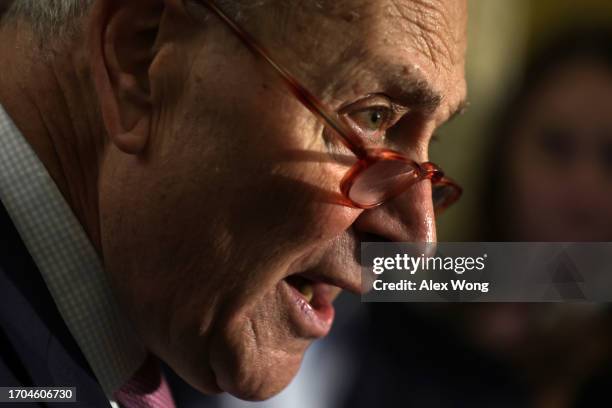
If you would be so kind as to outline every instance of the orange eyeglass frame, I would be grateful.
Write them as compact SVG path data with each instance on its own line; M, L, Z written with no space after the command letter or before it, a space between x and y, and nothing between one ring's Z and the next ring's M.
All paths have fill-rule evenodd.
M346 200L342 204L355 208L368 209L376 207L404 192L411 186L416 183L427 179L431 181L435 211L439 212L447 208L458 200L462 194L462 188L450 178L446 177L440 167L431 162L418 163L399 152L384 148L368 148L360 137L334 113L295 79L293 75L284 67L271 57L270 53L264 48L211 0L192 0L206 7L222 20L233 33L237 35L247 48L257 56L264 59L278 74L291 92L305 107L327 126L343 145L347 148L356 156L357 160L347 171L340 182L340 191ZM407 181L399 182L389 188L375 202L365 203L351 197L351 192L361 176L374 166L382 162L404 163L415 174ZM443 192L441 198L436 202L437 192Z

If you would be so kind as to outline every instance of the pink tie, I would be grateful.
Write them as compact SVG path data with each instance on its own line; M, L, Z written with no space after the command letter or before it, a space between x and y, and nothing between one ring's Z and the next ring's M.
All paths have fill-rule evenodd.
M113 395L122 408L175 408L169 387L162 374L157 360L153 356L149 356L145 362L128 382L127 382Z

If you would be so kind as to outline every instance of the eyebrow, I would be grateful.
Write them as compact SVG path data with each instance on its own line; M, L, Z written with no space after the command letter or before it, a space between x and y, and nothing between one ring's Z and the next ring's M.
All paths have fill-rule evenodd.
M281 77L297 99L316 116L330 127L334 129L344 144L358 157L367 154L362 139L357 137L343 121L337 120L330 107L304 87L284 66L278 63L260 43L220 9L214 0L194 0L215 13L241 40L246 47L256 55L264 59ZM400 66L403 74L397 78L405 83L406 79L410 79L410 86L402 86L401 89L405 91L404 98L408 100L408 105L414 108L418 107L431 113L439 107L443 99L441 95L433 91L426 81L419 78L410 77L405 75L409 69L405 66Z
M379 64L385 72L382 81L383 86L390 92L390 98L398 100L401 104L413 109L418 110L426 114L433 114L442 104L444 97L441 93L437 92L421 74L416 72L414 68L400 64L389 64L382 61L377 58L373 58L374 64ZM465 112L469 104L464 98L455 106L446 121L448 122Z
M442 95L432 89L432 88L425 80L410 78L389 79L387 88L390 92L392 97L398 100L403 104L413 109L417 109L427 113L432 113L439 108L443 100Z

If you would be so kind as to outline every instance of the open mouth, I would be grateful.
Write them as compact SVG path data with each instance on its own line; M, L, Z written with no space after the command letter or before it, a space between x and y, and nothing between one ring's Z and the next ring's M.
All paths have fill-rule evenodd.
M326 335L331 328L335 312L332 302L337 295L343 290L358 294L361 293L361 284L359 276L359 269L343 269L323 263L318 259L312 257L300 259L283 279L278 284L278 288L287 305L287 315L292 324L292 328L298 336L306 338L318 338Z
M286 278L287 283L301 294L308 303L312 305L311 303L314 298L314 282L306 278L299 275L292 275Z
M319 281L313 280L299 274L289 276L281 281L282 286L287 290L283 291L288 295L290 316L300 336L308 338L317 338L325 336L329 331L333 322L335 312L332 304L333 294L333 286Z

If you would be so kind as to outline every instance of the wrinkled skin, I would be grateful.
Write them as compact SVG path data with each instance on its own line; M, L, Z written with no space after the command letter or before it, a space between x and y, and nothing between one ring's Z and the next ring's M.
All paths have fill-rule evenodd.
M203 7L178 0L97 0L83 23L86 34L55 55L69 56L30 71L9 66L0 91L1 99L51 173L98 249L120 302L147 348L167 362L180 376L204 393L226 391L246 399L264 399L280 391L293 377L309 344L317 337L292 318L293 305L284 294L284 278L297 272L312 271L335 279L344 289L359 289L358 247L364 237L404 241L436 241L430 182L422 182L380 207L365 212L338 204L338 185L350 156L326 136L323 125L291 95L268 66L252 55L229 30ZM425 161L432 132L459 109L465 97L464 67L466 3L458 0L405 1L363 0L307 2L271 1L246 8L239 22L333 110L341 110L368 142L401 150L416 161ZM51 112L58 129L41 126L26 114L34 111L30 103L40 112ZM367 119L374 106L389 114L383 126L370 128ZM24 77L13 95L28 94L30 99L11 98L9 78ZM27 39L16 31L3 35L5 45ZM25 46L6 48L7 55L29 49ZM335 297L340 288L329 288Z
M114 147L109 148L101 169L101 230L104 258L122 298L147 345L189 382L205 392L223 390L248 399L265 399L284 388L294 375L312 338L303 336L288 317L288 306L280 294L279 282L289 274L309 268L341 276L354 283L358 280L356 253L360 234L371 233L390 240L435 241L435 230L428 183L422 183L383 207L363 212L336 204L338 184L346 167L331 159L323 135L323 126L288 93L271 69L257 59L213 16L190 5L200 24L187 23L181 15L168 15L162 23L158 54L150 69L152 102L149 138L145 152L132 156ZM448 119L464 98L463 66L465 6L452 0L436 2L390 1L347 2L343 7L328 5L329 14L308 6L285 5L281 11L262 6L244 25L319 96L336 111L372 93L385 93L410 110L389 130L392 145L420 161L427 160L427 148L432 131ZM425 80L442 99L435 109L421 109L401 100L396 78Z

